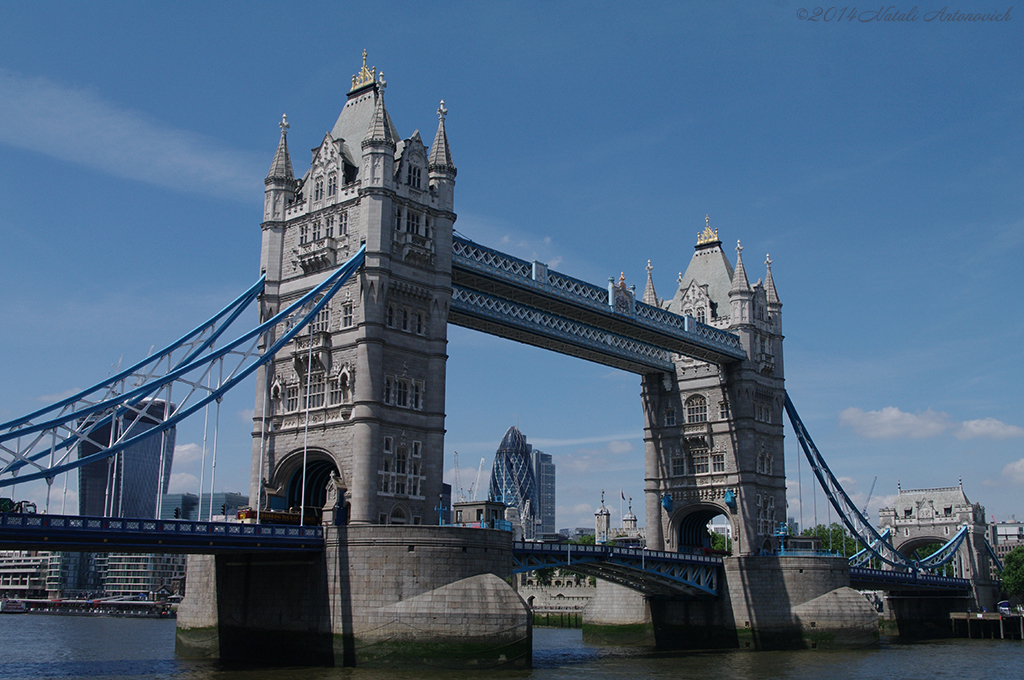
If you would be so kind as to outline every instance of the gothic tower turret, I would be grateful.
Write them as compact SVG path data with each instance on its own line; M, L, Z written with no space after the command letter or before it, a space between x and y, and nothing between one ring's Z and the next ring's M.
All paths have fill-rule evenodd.
M251 497L267 509L295 508L304 498L308 516L324 505L327 483L336 473L344 489L347 521L358 524L437 524L437 501L442 491L447 316L451 291L454 168L442 122L435 145L437 189L426 181L429 157L417 131L401 140L384 104L384 76L366 65L366 53L336 123L313 151L309 170L298 181L293 177L283 134L267 184L269 221L264 223L264 266L268 274L265 313L295 300L365 244L365 263L310 325L260 373L254 432ZM274 232L277 246L267 247L269 231Z
M706 525L717 515L725 515L731 525L735 551L746 553L774 547L774 533L786 510L782 417L784 398L780 304L770 272L765 283L749 284L738 242L735 270L723 252L717 230L711 231L708 217L704 231L698 235L697 245L674 298L665 307L676 314L693 317L695 322L737 334L748 358L723 366L674 355L675 373L645 375L642 387L645 415L645 444L647 544L654 549L682 550L711 545Z

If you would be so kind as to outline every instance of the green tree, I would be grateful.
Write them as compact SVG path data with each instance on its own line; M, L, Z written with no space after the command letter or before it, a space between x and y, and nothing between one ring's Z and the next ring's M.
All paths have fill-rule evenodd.
M1009 597L1018 596L1024 596L1024 546L1020 546L1015 548L1006 555L1003 561L1003 570L1001 574L1002 585L1002 589Z
M732 547L732 540L728 538L724 535L717 532L710 532L711 540L711 549L719 551L726 551L731 553Z
M847 531L843 525L835 522L828 526L820 525L806 529L802 532L802 536L816 536L821 539L821 549L847 557L851 556L860 550L861 546Z
M535 573L537 582L541 585L550 585L552 578L555 573L555 568L551 567L545 567L536 570Z
M584 534L571 543L582 545L595 545L595 534Z
M942 547L943 543L932 543L920 547L909 554L904 554L908 559L918 561L922 560L934 553ZM940 568L936 573L940 575L949 576L953 576L953 566L948 563Z

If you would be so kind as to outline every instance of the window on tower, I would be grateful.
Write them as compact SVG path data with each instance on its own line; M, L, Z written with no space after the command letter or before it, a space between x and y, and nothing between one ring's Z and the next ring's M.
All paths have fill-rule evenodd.
M327 189L327 195L332 196L336 195L337 191L338 184L337 175L332 173L328 178Z
M706 398L700 395L695 395L686 400L686 407L687 423L699 423L707 421L707 402Z

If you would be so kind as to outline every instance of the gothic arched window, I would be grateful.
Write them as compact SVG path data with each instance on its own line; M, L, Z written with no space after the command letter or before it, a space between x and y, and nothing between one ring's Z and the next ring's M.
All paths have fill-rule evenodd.
M687 423L699 423L707 421L707 400L702 395L695 395L686 400L686 407Z

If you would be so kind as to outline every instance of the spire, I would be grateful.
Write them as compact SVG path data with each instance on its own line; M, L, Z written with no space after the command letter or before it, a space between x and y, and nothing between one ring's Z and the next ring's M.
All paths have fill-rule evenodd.
M275 179L283 179L289 181L294 181L294 176L287 145L287 131L290 126L287 120L287 115L283 114L281 124L280 122L281 134L279 144L266 179L268 181Z
M646 304L654 306L658 306L658 298L654 286L651 273L653 268L649 259L646 267L647 273L647 279L643 296L642 301Z
M392 126L388 117L384 103L384 93L386 86L383 72L380 72L377 83L377 93L374 111L364 139L362 143L363 147L374 144L381 144L389 146L394 149L396 144L391 131Z
M445 120L448 110L446 109L444 100L441 100L437 112L439 119L439 125L429 154L428 163L428 171L434 171L449 172L453 175L457 174L453 162L448 144L445 127Z
M737 254L737 263L735 268L732 282L732 286L730 290L730 295L737 293L752 293L742 260L741 254L743 247L738 239L736 248Z
M768 304L777 304L780 302L773 279L771 269L772 262L769 255L767 253L765 262L767 269L765 284L767 300Z

